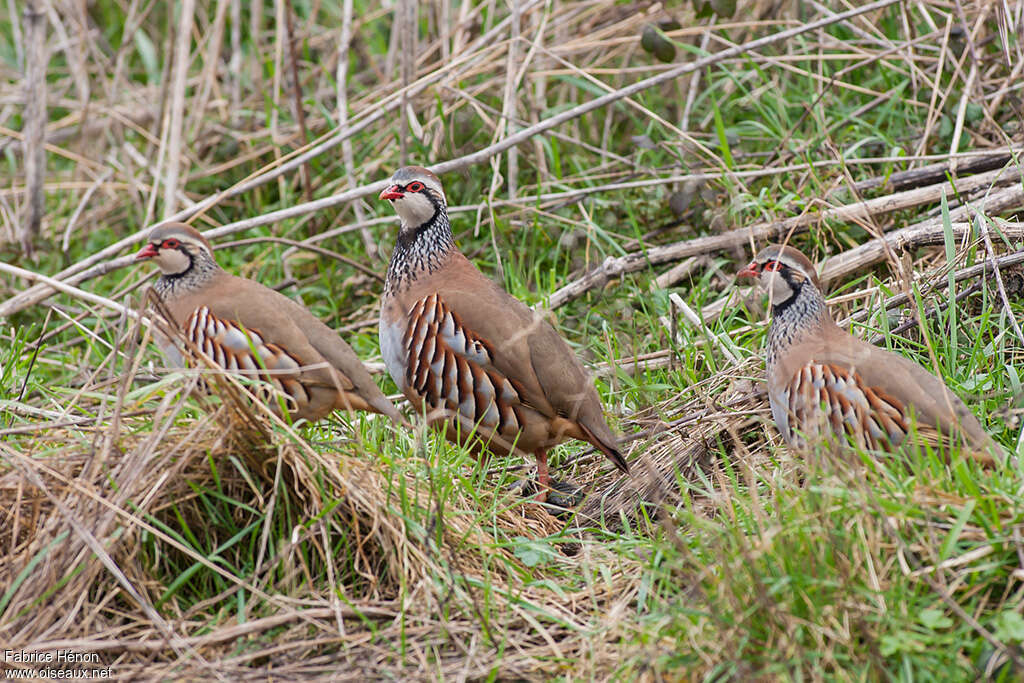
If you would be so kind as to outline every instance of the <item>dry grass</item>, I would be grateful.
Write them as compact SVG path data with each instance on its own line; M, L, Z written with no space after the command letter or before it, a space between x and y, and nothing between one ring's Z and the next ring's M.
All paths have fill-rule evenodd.
M298 653L337 651L367 638L438 629L477 634L479 627L472 615L443 620L438 590L443 587L472 604L475 583L501 589L489 599L496 604L545 602L547 595L521 586L512 553L490 547L496 542L466 515L476 501L446 499L442 510L424 480L386 481L381 470L356 442L343 453L321 453L271 415L255 414L232 378L206 376L225 400L199 418L182 419L183 391L171 391L153 410L135 411L122 394L108 415L89 427L94 439L88 442L42 421L24 453L1 443L8 469L2 483L4 500L11 501L0 534L16 540L5 566L4 640L9 648L51 650L65 647L114 655L118 675L131 678L148 669L154 655L171 656L166 670L200 675L212 659L224 675L252 660L274 663L278 674L287 677ZM186 527L207 522L194 492L214 486L208 459L222 468L216 486L227 495L259 509L273 508L282 490L305 518L320 520L314 527L294 529L290 545L260 549L271 572L243 580L168 534L163 525L178 516ZM154 607L166 587L152 579L161 555L176 555L214 570L232 586L228 590L258 597L259 611L243 624L196 622L194 614L160 615ZM346 583L324 586L325 595L310 595L305 578L335 564L327 537L338 534L353 540L353 553ZM494 519L507 533L527 537L545 537L561 526L550 515L525 514L520 504L499 512ZM351 664L364 672L405 665L386 652L353 658ZM409 501L428 507L437 531L409 529ZM271 633L273 642L232 657L241 636L258 646ZM157 555L140 552L140 533L153 536ZM320 554L305 558L296 549L305 540ZM610 587L599 587L594 595L609 602L617 593ZM570 619L581 596L573 596L563 608ZM514 632L523 623L500 625ZM282 566L291 569L282 576L273 576ZM494 646L477 642L483 653ZM366 619L382 621L367 629ZM294 647L282 646L296 637Z
M1005 446L1020 450L1021 276L1022 140L1022 3L879 2L876 10L754 0L734 20L673 10L676 60L662 65L639 47L644 26L669 17L660 4L603 1L421 4L418 33L400 38L391 25L411 5L268 3L261 14L234 0L63 4L48 13L47 121L31 120L19 69L36 35L0 19L11 44L0 53L0 144L15 179L0 197L0 313L4 320L0 407L0 641L10 650L95 652L119 679L586 679L891 677L946 670L925 656L944 647L965 671L1012 676L1024 631L1013 631L1024 571L1018 472L984 473L923 458L912 465L796 461L779 444L757 385L762 325L745 320L758 298L732 286L733 264L766 239L793 238L821 261L837 313L891 344L905 317L930 319L923 340L941 374L969 388ZM217 253L230 270L288 289L373 357L376 303L393 217L364 204L405 156L443 171L463 249L520 297L556 310L563 330L594 365L635 475L619 478L597 453L565 448L555 462L591 495L574 518L562 521L508 493L506 463L479 464L423 432L400 434L371 416L300 429L253 408L237 381L204 373L218 397L191 396L197 375L154 368L145 323L133 314L148 278L130 265L130 247L163 219L189 220L215 239L245 232L254 239ZM29 125L46 128L45 211L35 234L34 181L24 167L42 153ZM1011 368L994 380L986 358ZM34 261L21 255L22 240L36 246Z

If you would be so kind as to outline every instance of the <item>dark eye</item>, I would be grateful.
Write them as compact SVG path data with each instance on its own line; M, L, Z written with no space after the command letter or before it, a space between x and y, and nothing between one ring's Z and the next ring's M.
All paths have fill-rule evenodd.
M779 261L773 261L766 264L763 269L767 271L773 272L781 270L782 265Z
M164 240L160 248L167 249L177 249L180 245L180 241L174 238Z
M407 186L406 189L409 192L421 192L425 187L422 183L418 181L414 181Z

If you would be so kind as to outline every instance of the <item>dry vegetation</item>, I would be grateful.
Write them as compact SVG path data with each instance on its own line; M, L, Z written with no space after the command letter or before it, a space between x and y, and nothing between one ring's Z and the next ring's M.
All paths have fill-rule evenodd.
M760 390L761 302L731 276L753 247L787 236L821 261L838 320L941 371L1008 451L1022 452L1024 133L1024 2L886 1L853 9L842 3L747 1L731 19L647 2L370 3L100 0L14 4L0 23L0 145L11 182L0 193L0 641L7 650L92 653L119 679L351 679L1012 678L1023 672L1024 494L1015 465L991 471L924 452L902 462L800 462L780 446ZM367 203L405 160L430 165L444 177L462 250L520 298L547 308L596 373L606 407L624 438L635 477L624 479L577 443L559 449L555 464L591 493L577 516L565 522L521 501L508 489L520 463L486 463L421 432L399 433L377 418L340 416L327 424L291 426L250 405L240 384L220 376L217 398L192 395L196 374L162 369L139 306L150 272L126 267L147 229L165 219L188 220L217 242L221 264L303 300L377 369L376 305L395 221L389 209Z

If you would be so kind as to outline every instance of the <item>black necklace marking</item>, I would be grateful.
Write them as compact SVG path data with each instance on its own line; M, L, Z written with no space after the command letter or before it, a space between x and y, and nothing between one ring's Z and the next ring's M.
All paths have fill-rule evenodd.
M796 281L784 271L779 272L794 292L787 300L773 305L772 321L769 330L766 364L770 370L776 363L780 352L791 344L799 342L803 337L818 326L822 318L828 315L823 295L812 282L808 285L807 278Z
M406 288L422 274L435 272L441 266L445 256L455 248L454 240L445 206L442 200L429 191L423 193L434 207L434 214L429 220L414 228L410 229L403 225L398 235L388 270L385 286L385 295L393 294Z
M180 246L176 249L185 254L189 261L189 265L183 270L177 273L162 275L153 286L154 290L166 301L178 296L205 284L210 280L218 269L216 262L205 251L199 254L193 254L186 246Z
M183 254L188 258L189 264L185 269L177 273L167 274L162 275L162 279L172 280L172 281L183 277L192 271L196 264L195 256L184 246L179 246L175 249Z
M411 249L416 241L436 223L440 217L440 213L444 210L439 201L434 197L433 193L427 192L423 192L430 202L434 209L432 216L425 222L411 231L401 230L396 240L396 249L400 245L406 250ZM448 222L446 213L444 217L444 223Z
M793 278L791 269L783 264L779 264L779 269L777 274L781 276L790 288L792 292L792 296L781 302L773 303L773 315L777 316L783 313L792 306L801 294L806 280L804 279L797 280Z

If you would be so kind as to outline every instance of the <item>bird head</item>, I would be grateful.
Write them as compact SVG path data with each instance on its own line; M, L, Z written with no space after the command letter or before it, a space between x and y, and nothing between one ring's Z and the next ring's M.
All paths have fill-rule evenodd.
M151 232L147 243L136 255L136 261L153 259L163 274L171 276L180 275L191 269L197 259L207 258L213 261L212 248L208 240L197 230L191 226L179 223L171 223L155 227Z
M401 220L403 229L415 229L433 220L439 212L445 209L446 202L442 185L437 176L423 167L411 166L398 169L391 178L391 184L380 193L379 199L390 201Z
M773 306L783 305L799 293L805 282L809 282L820 291L820 285L814 265L799 251L793 247L782 245L770 245L760 251L748 265L737 274L738 277L757 278L764 289L768 292Z

